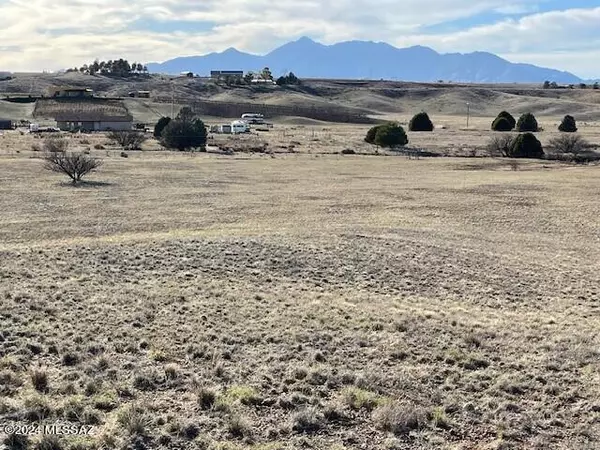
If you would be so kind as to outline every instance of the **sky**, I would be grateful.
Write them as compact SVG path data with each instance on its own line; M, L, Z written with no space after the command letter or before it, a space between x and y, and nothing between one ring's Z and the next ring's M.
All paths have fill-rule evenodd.
M583 78L600 79L600 0L302 0L295 2L264 0L32 0L0 0L0 71L31 71L54 70L83 65L96 59L105 60L123 57L132 62L160 62L180 56L201 55L234 47L241 51L264 54L284 43L306 36L326 45L348 40L383 41L399 47L418 45L428 46L442 53L454 52L489 51L514 62L523 62L569 71Z

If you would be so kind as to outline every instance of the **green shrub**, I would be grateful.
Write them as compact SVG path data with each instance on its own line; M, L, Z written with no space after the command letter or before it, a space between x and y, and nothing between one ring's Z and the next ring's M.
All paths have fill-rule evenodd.
M501 111L498 115L497 117L500 118L502 117L508 120L511 126L511 130L515 128L517 122L516 121L516 120L509 112L505 111Z
M370 144L375 144L375 137L379 129L388 124L383 124L379 125L376 125L369 129L367 133L364 141Z
M202 120L198 119L190 108L184 107L175 119L170 121L161 133L163 145L168 148L183 151L194 149L206 150L207 134L206 128Z
M534 115L530 113L524 113L519 119L517 123L517 131L522 132L537 132L539 129L538 123Z
M381 126L377 129L374 141L375 144L382 147L394 147L403 146L408 143L408 139L406 133L403 128L399 124L391 123L383 126Z
M167 127L166 126L170 123L171 119L170 117L161 117L157 123L154 128L154 132L153 134L155 138L160 138L162 135L163 130Z
M525 133L519 135L513 140L508 157L517 158L542 158L544 154L543 148L541 142L531 133Z
M409 124L409 130L419 132L430 132L434 130L434 126L427 113L425 112L420 112L414 116L411 120Z
M506 117L501 117L499 116L493 121L492 126L492 130L495 131L502 132L506 132L511 131L514 127Z
M564 132L573 133L577 131L577 129L576 122L574 117L570 115L566 115L563 119L561 123L558 128L560 132Z

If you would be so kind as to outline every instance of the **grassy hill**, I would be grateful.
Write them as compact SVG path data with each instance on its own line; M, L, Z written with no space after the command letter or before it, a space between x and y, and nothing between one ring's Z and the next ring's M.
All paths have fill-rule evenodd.
M557 119L566 114L575 114L579 120L593 121L600 119L600 90L565 89L545 90L535 85L482 85L353 80L304 80L302 85L289 87L268 86L242 86L230 87L205 79L157 75L119 79L70 73L66 74L18 74L11 80L0 81L0 98L10 95L45 95L51 87L62 86L91 87L97 96L116 97L126 97L130 91L147 90L152 94L150 99L127 99L126 104L136 121L155 122L161 115L170 114L173 100L177 111L181 105L204 101L210 101L281 106L292 106L300 109L313 108L324 108L337 111L361 111L373 116L410 115L422 110L435 114L447 116L461 116L466 114L468 102L472 116L491 117L504 109L516 115L526 112ZM29 118L33 108L17 105L12 105L0 100L0 115L12 118ZM292 115L303 116L301 112Z

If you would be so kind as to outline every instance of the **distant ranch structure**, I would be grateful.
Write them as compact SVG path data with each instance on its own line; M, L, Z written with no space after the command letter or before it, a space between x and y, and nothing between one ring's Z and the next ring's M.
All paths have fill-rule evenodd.
M242 79L244 75L244 71L230 70L214 70L210 72L210 78L214 80L221 80L226 78L227 77Z
M89 88L84 88L62 87L57 87L49 89L49 96L57 98L88 98L93 97L93 90Z
M132 130L133 124L133 117L130 115L119 116L115 115L104 114L101 112L65 112L56 114L55 118L57 123L57 127L64 131L80 130L91 131L123 131Z

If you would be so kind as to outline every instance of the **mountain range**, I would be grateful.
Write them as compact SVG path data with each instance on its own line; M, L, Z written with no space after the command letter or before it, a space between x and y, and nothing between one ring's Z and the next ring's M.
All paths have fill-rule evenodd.
M220 53L212 53L201 56L178 57L161 63L148 63L148 69L154 73L177 74L188 71L204 76L209 75L211 70L232 70L257 71L268 66L275 77L290 71L302 78L365 79L379 79L428 82L445 81L483 83L538 83L547 80L559 83L578 83L583 81L572 73L520 63L513 63L491 53L483 52L441 54L430 48L421 46L398 48L388 44L368 41L348 41L330 45L324 45L305 37L285 44L265 55L257 55L246 53L230 48Z

